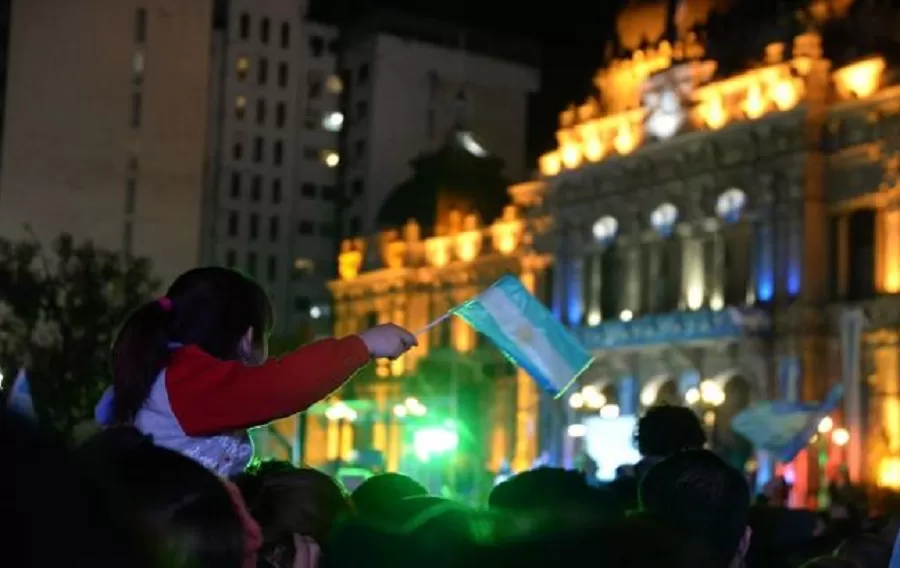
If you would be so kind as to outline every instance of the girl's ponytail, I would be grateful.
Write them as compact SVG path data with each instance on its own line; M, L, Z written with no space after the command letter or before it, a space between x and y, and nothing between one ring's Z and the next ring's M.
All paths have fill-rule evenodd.
M169 363L169 341L167 332L170 322L172 303L167 296L138 307L125 321L114 340L111 353L111 361L114 397L113 402L113 422L119 424L130 424L146 400L158 375Z

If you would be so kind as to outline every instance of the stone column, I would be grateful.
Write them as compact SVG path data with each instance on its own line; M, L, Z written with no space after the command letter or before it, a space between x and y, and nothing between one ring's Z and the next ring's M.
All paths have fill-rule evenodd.
M879 292L893 294L900 292L900 203L892 203L888 207L878 210L876 225L879 230L876 262L878 278L877 279Z
M692 233L685 236L682 242L682 280L680 309L698 310L703 304L705 280L704 273L704 254L702 240Z

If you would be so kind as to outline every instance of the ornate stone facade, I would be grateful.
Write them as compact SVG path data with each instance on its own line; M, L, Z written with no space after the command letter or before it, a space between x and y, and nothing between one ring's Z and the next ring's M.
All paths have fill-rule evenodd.
M437 416L457 418L471 429L477 443L472 452L480 466L496 471L505 459L528 466L537 456L537 390L531 378L510 366L502 356L462 321L452 317L419 336L420 346L395 362L380 362L372 371L356 379L313 412L307 420L306 462L317 466L349 455L352 450L371 449L381 452L389 469L397 469L410 449L405 416L393 410L412 396ZM514 207L507 207L502 217L484 227L475 216L451 213L429 238L423 238L418 224L412 220L400 231L387 231L366 240L360 239L345 242L339 258L340 278L329 285L334 297L337 336L354 333L377 323L393 322L413 330L422 329L456 305L470 299L505 274L515 274L536 294L544 285L544 273L550 257L532 251L529 227ZM351 421L328 420L328 409L340 400L356 410Z
M760 398L821 399L831 383L850 380L841 363L839 315L860 304L868 315L858 365L861 379L845 385L849 393L841 421L852 437L844 451L854 477L900 486L900 220L898 172L900 165L900 87L886 84L888 62L877 53L840 64L825 57L820 34L807 31L789 42L769 44L754 67L721 79L694 35L616 60L597 74L598 95L561 113L557 149L541 157L541 180L512 194L529 219L553 221L535 237L535 249L554 256L553 309L596 353L597 363L582 382L603 388L607 403L614 396L621 412L634 413L665 396L681 399L706 379L725 389L721 434L728 439L730 418L751 400ZM814 459L797 460L798 480L816 480Z

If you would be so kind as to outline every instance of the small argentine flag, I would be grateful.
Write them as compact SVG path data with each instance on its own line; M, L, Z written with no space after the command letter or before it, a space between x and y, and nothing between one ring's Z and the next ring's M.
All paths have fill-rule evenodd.
M34 410L29 381L24 370L20 370L13 384L13 386L7 398L7 407L12 411L24 417L31 419L37 418Z
M592 363L593 358L553 315L513 276L505 276L479 295L450 311L464 320L477 331L489 338L510 360L528 372L541 388L555 395L561 394Z
M843 397L843 384L834 385L823 402L819 404L797 403L782 401L768 401L753 406L737 415L732 422L733 429L745 437L758 448L771 453L775 458L784 463L792 461L809 443L822 419L836 409Z

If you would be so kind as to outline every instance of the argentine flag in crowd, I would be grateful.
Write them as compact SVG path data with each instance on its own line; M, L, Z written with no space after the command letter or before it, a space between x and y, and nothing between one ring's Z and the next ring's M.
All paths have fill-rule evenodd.
M34 410L29 381L24 370L20 370L13 384L13 386L7 398L7 407L12 411L27 418L32 419L36 417Z
M745 437L759 449L767 451L780 461L785 463L791 461L808 445L810 440L815 434L820 421L836 409L843 395L843 385L839 383L833 386L824 401L818 404L798 403L782 401L768 401L757 404L738 414L732 422L733 429Z
M479 295L455 308L450 312L460 317L476 330L487 337L514 363L522 368L545 390L555 395L561 394L592 362L593 358L584 348L549 311L545 306L527 291L516 277L505 276Z

